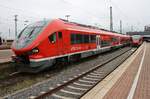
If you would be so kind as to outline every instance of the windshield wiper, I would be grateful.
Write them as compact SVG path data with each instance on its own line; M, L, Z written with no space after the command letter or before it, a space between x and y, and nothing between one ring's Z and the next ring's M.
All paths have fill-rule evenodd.
M32 31L30 33L28 37L30 37L33 33L36 27L34 27Z

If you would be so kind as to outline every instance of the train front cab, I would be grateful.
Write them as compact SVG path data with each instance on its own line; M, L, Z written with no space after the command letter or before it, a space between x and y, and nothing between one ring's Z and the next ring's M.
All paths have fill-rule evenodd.
M65 50L63 49L65 49L67 45L63 42L65 42L64 39L64 34L63 36L64 31L59 31L55 32L51 34L44 40L43 41L38 47L39 51L39 53L31 55L30 58L30 63L34 63L37 64L38 62L38 65L32 65L30 66L35 68L36 69L37 67L37 72L41 71L46 68L53 66L56 62L58 60L55 60L60 58L58 57L61 57L64 53L65 55ZM39 67L39 71L38 69Z
M41 41L38 39L42 39L40 38L44 36L39 36L42 35L42 34L46 27L47 28L49 21L45 21L47 20L43 21L39 21L35 23L29 25L24 28L17 37L14 41L11 47L14 52L16 56L12 56L12 60L16 63L17 63L18 67L20 67L26 70L22 70L24 71L33 69L38 70L36 69L41 67L44 64L39 61L36 59L40 59L42 57L41 52L42 54L42 50L40 48Z
M143 37L142 37L139 35L133 35L132 38L132 46L135 47L139 47L143 42Z

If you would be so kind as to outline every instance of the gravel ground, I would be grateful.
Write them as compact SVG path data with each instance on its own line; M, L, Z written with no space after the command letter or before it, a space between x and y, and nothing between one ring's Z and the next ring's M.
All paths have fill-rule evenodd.
M43 98L46 99L59 99L57 96L57 98L53 96L54 94L60 96L66 97L69 98L78 99L86 92L88 92L86 91L91 88L95 85L96 81L95 83L83 82L79 81L84 79L82 78L81 78L77 81L76 82L76 83L81 84L88 85L92 85L90 86L83 87L87 89L87 90L81 91L83 90L77 90L69 88L67 86L62 89L59 91L55 93L50 96ZM101 67L97 70L94 72L99 72L97 73L101 75L96 76L96 78L95 77L94 75L95 80L96 79L98 78L99 80L98 79L97 83L100 81L111 72L120 64L129 56L134 52L130 50L129 52L128 50L128 52L124 54L119 57L118 57L114 60L105 65ZM80 95L78 94L72 94L72 91L74 93L80 93ZM71 86L76 86L73 84L73 83L69 85ZM90 77L88 76L84 76L88 78ZM63 91L67 91L68 92L63 92ZM80 87L82 86L78 87L78 88L82 88ZM87 74L90 75L92 74ZM70 92L71 92L71 93L67 93Z
M16 66L12 63L7 63L5 64L0 64L0 82L1 80L2 79L6 77L9 76L10 73L12 73L16 71Z
M88 58L85 62L84 59L82 63L78 62L74 64L68 66L62 69L62 67L59 67L63 70L59 70L59 68L56 68L60 71L58 72L49 79L45 81L38 83L28 88L26 88L22 90L16 92L16 93L8 95L7 98L10 99L23 99L27 98L27 97L32 95L35 96L39 94L39 92L44 91L50 90L49 89L49 88L53 88L62 83L64 82L62 81L68 81L70 77L71 78L72 78L76 75L80 73L84 72L92 67L97 65L101 63L101 64L106 60L118 55L118 54L123 52L131 48L129 47L125 47L127 48L120 49L116 51L115 51L112 53L107 53L97 56L99 57L95 57L91 60L88 60Z

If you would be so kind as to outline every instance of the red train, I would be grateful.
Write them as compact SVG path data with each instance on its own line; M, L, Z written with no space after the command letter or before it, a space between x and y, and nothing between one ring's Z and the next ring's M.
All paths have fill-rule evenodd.
M110 32L106 30L99 29L95 27L89 26L67 21L62 19L54 19L56 20L40 21L29 25L25 28L21 32L13 43L12 45L12 49L14 52L16 56L12 57L14 61L22 67L28 68L26 72L38 72L46 68L51 66L57 62L57 61L61 61L66 62L78 59L83 58L110 50L116 48L121 47L127 45L131 43L131 37L126 35L118 34L114 32Z
M133 35L132 38L132 46L136 46L136 47L140 46L143 42L143 37L139 35Z

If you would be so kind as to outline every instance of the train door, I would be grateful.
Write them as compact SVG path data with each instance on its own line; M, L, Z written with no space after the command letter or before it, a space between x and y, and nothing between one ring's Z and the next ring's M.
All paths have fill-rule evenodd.
M96 37L96 41L97 49L100 49L100 35L97 35Z
M59 55L63 54L63 36L61 31L59 31L58 33L57 31L58 39L58 54L61 54Z
M49 38L51 50L49 48L49 55L50 53L53 57L53 55L57 55L58 51L57 53L57 39L56 32L52 33L48 38Z

